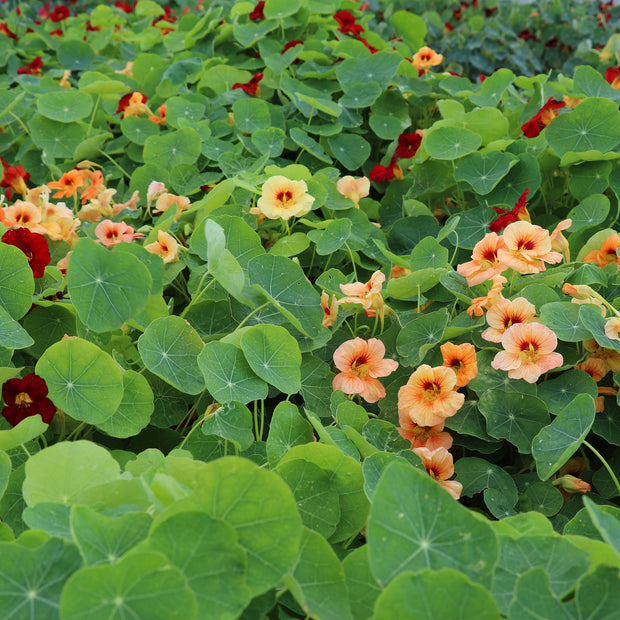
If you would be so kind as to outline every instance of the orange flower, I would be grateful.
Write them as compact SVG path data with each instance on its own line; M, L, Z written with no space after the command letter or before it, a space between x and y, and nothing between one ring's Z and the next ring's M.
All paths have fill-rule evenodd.
M410 269L396 265L395 264L392 268L390 275L390 279L396 279L404 277L412 273L411 269Z
M508 328L515 324L532 322L535 318L536 312L536 307L523 297L519 297L513 300L502 299L492 306L487 313L486 318L489 328L482 332L481 336L486 340L492 342L501 342L503 335Z
M558 487L565 492L570 494L578 492L585 493L591 491L591 485L584 481L569 474L567 474L552 481L553 486Z
M134 232L134 229L123 222L113 222L110 220L103 220L95 229L95 233L97 241L108 247L115 245L122 242L130 242L135 239L143 237L143 234Z
M102 173L99 169L90 174L84 173L83 176L90 176L90 185L81 194L81 200L82 204L86 203L87 201L95 198L105 189L104 182L104 178Z
M563 259L560 253L551 251L551 242L549 232L539 226L533 225L526 221L518 221L508 225L503 233L506 249L498 249L498 257L505 265L522 274L537 273L546 269L544 262L557 263Z
M428 46L424 46L417 51L413 56L412 63L415 68L419 70L424 70L440 64L444 59L443 55L437 53Z
M600 359L604 364L606 369L604 374L610 371L614 373L620 371L620 352L615 350L599 346L597 342L593 339L583 341L584 348L592 353L591 354L590 358Z
M575 365L575 368L582 370L590 375L595 382L600 381L609 371L609 369L602 358L591 355L589 355L584 361Z
M568 241L561 232L567 229L572 225L572 219L567 219L558 223L554 230L550 235L551 243L551 249L564 255L565 262L570 262L570 250Z
M490 279L508 269L508 266L503 263L498 257L498 250L503 250L507 249L503 238L493 231L485 235L485 237L475 245L472 254L472 261L457 266L457 272L466 278L469 286L474 286Z
M162 230L158 230L158 241L145 245L144 248L151 253L156 254L162 257L164 263L170 263L178 260L179 244L173 236Z
M352 200L356 208L359 208L359 201L361 198L369 195L370 185L370 180L366 177L362 177L356 180L354 177L347 175L338 180L336 187L338 192L344 196Z
M503 297L501 293L503 286L507 281L507 279L501 275L493 276L491 289L489 291L486 296L479 297L472 300L472 305L467 309L467 313L472 319L474 315L479 317L483 315L483 310L489 308Z
M385 276L381 271L376 271L372 275L369 281L366 283L357 282L348 284L341 284L340 289L346 296L338 300L338 304L347 303L352 303L361 304L365 310L367 317L375 317L378 313L381 318L384 313L384 303L381 294L382 285L385 280Z
M306 214L311 210L315 199L307 193L308 189L305 181L293 181L279 174L268 179L262 186L262 195L257 202L257 206L249 212L254 213L260 213L271 219L280 219L287 220L293 217L300 217Z
M557 345L557 337L553 331L540 323L533 322L531 323L519 323L507 329L502 338L503 351L497 354L491 364L492 368L508 371L508 377L512 379L523 379L529 383L535 383L540 375L563 364L563 358L561 354L553 352Z
M179 196L169 193L164 193L159 195L156 201L153 213L162 213L168 210L173 204L177 204L177 213L174 219L176 222L181 216L182 212L188 209L192 204L188 198L183 196Z
M342 343L334 353L334 363L341 372L333 378L333 389L342 391L346 394L359 394L366 402L373 403L386 396L384 387L377 378L387 376L397 369L399 363L391 359L384 359L385 347L380 340L373 338L367 341L359 337Z
M59 181L53 182L47 184L50 189L55 189L59 190L53 196L53 198L71 197L75 194L78 188L84 186L84 181L82 173L78 170L72 170L63 174Z
M401 387L398 394L398 404L399 418L407 416L416 424L420 426L434 426L444 422L445 418L453 416L464 403L464 395L455 391L457 378L455 372L450 368L442 366L433 368L424 364L419 367L410 377L406 385Z
M454 474L453 458L446 448L441 447L432 451L427 448L420 447L413 450L421 459L426 469L427 473L451 494L455 499L459 499L463 487L460 482L446 480Z
M437 425L428 427L419 426L412 421L408 415L399 415L400 427L397 429L402 437L411 441L411 445L412 449L423 447L433 450L442 447L449 450L453 442L452 436L448 432L444 431L444 422Z
M468 384L471 380L477 376L478 371L475 347L469 343L464 343L460 345L456 345L450 342L445 342L440 348L443 358L443 366L450 368L456 373L456 387L462 387Z
M599 250L592 250L583 257L583 262L595 262L602 268L609 264L619 262L616 252L620 245L620 237L617 233L613 233L603 244Z
M329 297L325 291L322 291L321 298L321 305L323 309L324 313L324 317L322 323L323 327L332 327L335 323L338 313L338 303L336 299L335 295L332 295L331 305L329 302Z

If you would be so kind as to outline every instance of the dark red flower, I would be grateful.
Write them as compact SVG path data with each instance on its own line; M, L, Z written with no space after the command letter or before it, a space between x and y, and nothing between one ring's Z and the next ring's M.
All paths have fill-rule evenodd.
M6 24L6 23L2 22L1 24L0 22L0 33L1 33L17 42L18 40L16 33L12 32Z
M26 183L30 178L30 174L26 172L22 165L15 166L11 166L0 157L0 163L2 164L3 172L2 176L0 179L0 187L11 188L15 191L24 195L27 191Z
M362 26L355 23L356 19L349 11L343 10L334 14L334 19L340 24L338 30L344 34L351 34L356 36L365 30Z
M10 229L2 236L1 241L6 244L12 245L20 249L26 256L33 273L34 278L41 278L44 274L45 268L50 262L50 254L47 242L44 236L38 233L35 233L26 228L21 227L19 228Z
M119 101L118 107L116 113L117 114L122 112L126 109L130 102L131 97L136 93L141 95L141 103L146 103L148 98L143 94L137 91L133 91L128 93L122 97Z
M393 158L388 166L376 165L369 173L370 180L379 183L394 179L402 179L403 175L402 170L397 162Z
M522 39L527 41L527 40L531 39L536 40L537 37L528 29L523 29L525 30L520 31L517 36Z
M410 133L406 134L401 134L398 138L398 145L394 153L394 159L404 158L408 159L415 156L422 140L422 136L416 133Z
M450 22L445 22L444 25L444 32L446 33L454 31L454 28Z
M152 25L156 25L158 22L163 21L170 23L173 23L177 21L177 17L173 15L170 7L166 5L164 8L165 14L160 16L156 18L152 21Z
M133 12L133 6L128 3L121 0L117 0L114 4L115 7L128 14Z
M497 218L488 226L492 232L499 232L511 223L522 220L530 222L531 221L529 213L526 207L527 203L527 196L530 191L528 187L519 198L515 206L512 210L506 210L499 207L493 207L493 210L501 216Z
M63 32L62 28L58 28L49 32L50 36L63 36Z
M56 407L51 400L47 398L48 390L45 380L34 373L30 373L23 378L16 378L6 381L2 387L2 394L4 405L1 413L13 427L26 418L39 414L45 424L50 424L56 412Z
M371 45L363 38L357 35L356 39L362 43L372 54L376 53L380 50L379 49Z
M484 10L486 18L491 16L496 12L498 11L498 7L497 6L495 7L485 8Z
M299 40L293 40L291 41L290 41L285 44L281 54L284 54L287 50L297 46L299 45L303 45L305 41Z
M558 114L557 110L566 107L566 103L554 101L552 96L548 100L536 115L523 124L521 128L526 137L531 138L537 137L541 132Z
M51 0L48 0L44 6L44 7L38 10L38 14L42 19L46 19L48 18L50 13L49 12L51 4ZM40 24L40 22L34 22Z
M482 83L486 80L486 76L485 76L482 74L481 74L478 76L481 83Z
M26 74L35 75L42 75L41 66L42 68L42 60L40 56L33 59L26 67L20 67L16 70L18 75Z
M58 5L48 16L52 22L57 23L66 19L70 16L70 9L63 5Z
M265 19L264 12L265 0L260 0L249 14L249 19L253 21L261 21Z
M96 32L102 30L102 27L97 26L93 26L90 20L87 20L86 23L86 30L90 32Z
M248 94L254 96L260 96L260 82L263 78L264 74L262 73L256 73L251 79L250 81L244 84L238 83L233 84L232 89L241 89Z
M616 68L608 67L605 72L605 79L615 90L620 90L620 67Z

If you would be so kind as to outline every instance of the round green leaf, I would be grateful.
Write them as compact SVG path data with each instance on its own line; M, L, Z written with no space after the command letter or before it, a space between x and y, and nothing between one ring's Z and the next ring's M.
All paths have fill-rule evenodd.
M213 518L202 512L185 511L171 516L155 525L149 536L144 548L163 553L169 560L172 565L182 571L197 601L198 618L209 618L215 620L235 620L250 601L250 592L246 584L247 557L244 548L238 544L238 535L234 528L224 521Z
M430 131L424 136L423 145L429 155L435 159L446 160L454 160L477 150L482 143L482 139L478 134L466 129L457 127L439 127Z
M570 167L569 188L574 197L580 200L594 194L602 194L609 185L609 176L612 170L612 163L608 161L587 161L578 165Z
M75 151L86 137L86 125L78 123L69 123L67 124L48 119L42 116L36 116L29 121L29 127L34 144L42 150L44 155L54 159L72 158Z
M530 197L537 191L541 184L541 173L539 163L536 157L529 153L525 152L518 155L519 160L501 180L493 190L485 195L486 203L490 206L501 204L505 204L512 207L526 189L530 189ZM489 208L488 210L493 220L496 216Z
M240 99L233 104L233 110L235 126L239 128L240 131L251 134L258 130L265 130L269 128L271 123L269 108L266 102L261 99L255 98Z
M138 349L145 364L150 371L168 382L182 392L189 394L198 394L205 389L204 379L198 363L198 356L202 351L204 345L197 332L184 321L181 317L172 315L155 319L147 328L138 341Z
M594 398L598 396L598 386L591 376L583 370L573 369L562 373L556 378L545 381L538 386L537 396L546 403L549 409L552 413L556 414L566 407L574 399L581 394L586 394Z
M532 439L549 421L549 413L543 401L531 395L505 392L497 389L487 390L479 399L479 410L487 420L487 429L490 435L496 438L505 438L517 447L521 454L530 454L532 449Z
M592 226L600 224L605 220L609 212L610 206L609 198L602 194L592 192L585 197L580 203L569 212L567 217L573 220L570 228L570 232L574 232L585 226Z
M277 405L274 410L270 424L266 448L270 467L274 468L283 456L294 446L313 442L313 434L312 425L300 415L298 408L293 404L287 401L283 401Z
M60 610L63 620L108 620L112 618L148 618L154 620L189 620L196 617L196 600L182 572L175 567L170 566L168 559L163 554L152 552L139 552L126 556L116 564L87 567L75 573L65 586L62 595Z
M149 422L154 409L154 396L147 380L140 374L131 370L126 370L123 374L123 397L117 410L108 418L97 424L98 428L112 437L124 438L134 436L147 426Z
M277 127L269 127L266 129L260 129L252 133L251 141L262 155L267 155L270 157L278 157L283 153L286 136L283 130Z
M23 323L29 334L33 337L35 341L30 350L35 357L40 357L45 351L49 347L56 342L60 341L65 334L71 336L76 335L76 320L75 313L66 307L58 305L44 307L38 306L32 309L24 319Z
M151 136L144 141L144 150L143 154L145 163L164 167L169 170L178 164L194 164L197 160L201 152L201 140L199 134L193 129L185 126L184 128L164 134Z
M398 335L396 344L398 352L401 357L402 364L406 366L414 366L419 364L424 358L427 352L441 341L444 330L448 322L449 316L447 310L438 310L440 311L422 314L406 324Z
M0 431L0 450L8 451L32 440L39 436L46 431L49 425L43 422L41 416L37 414L26 418L20 422L14 427L7 430Z
M344 558L343 565L350 601L351 609L355 618L366 619L372 616L375 602L382 590L370 570L368 555L368 546L364 545L355 549Z
M97 424L112 416L119 406L123 397L123 375L118 366L111 357L94 344L79 338L61 341L51 346L36 363L36 373L45 379L49 390L49 397L55 405L74 418L92 424Z
M590 331L583 325L582 318L582 309L580 304L575 304L568 302L552 302L542 306L540 310L540 319L542 323L554 331L559 339L568 342L578 342L592 337Z
M453 620L469 620L473 609L477 620L498 620L499 610L489 591L477 584L472 583L463 573L446 568L438 571L426 570L416 574L406 572L397 576L380 595L377 600L373 620L392 620L396 618L414 618L418 620L433 620L437 618L449 618Z
M589 97L581 102L573 111L562 114L553 119L545 130L546 137L549 145L560 157L568 152L577 152L595 150L605 153L615 148L620 141L620 113L618 109L618 104L608 99L599 97Z
M35 288L34 278L26 256L23 251L14 246L6 244L0 242L0 308L4 309L13 319L18 319L25 315L32 305L32 298Z
M82 71L90 66L96 57L95 51L86 41L75 40L64 41L57 47L56 52L60 66L66 69Z
M121 131L132 143L143 146L148 138L159 134L159 125L145 118L131 116L124 118L121 122Z
M241 350L234 345L220 342L208 342L198 356L198 364L203 373L206 387L217 402L224 403L237 401L244 404L255 400L261 400L267 397L268 385L256 375L248 364Z
M371 148L369 143L363 137L356 134L348 134L342 133L328 138L328 143L335 157L347 170L352 171L359 169L366 161L370 155Z
M118 328L142 310L148 301L152 284L152 279L149 271L139 259L128 253L113 253L90 239L79 239L72 252L67 271L67 285L73 303L82 322L95 332L104 332Z
M34 340L22 326L9 315L9 313L0 306L0 346L10 349L19 349L28 347L34 344Z
M551 589L549 575L542 567L536 567L519 577L516 583L512 602L509 609L509 617L518 620L523 620L535 618L550 618L568 620L570 616L568 611Z
M491 151L487 153L474 152L462 158L456 163L455 170L455 180L466 180L477 193L483 195L489 193L519 160L517 157L509 153L495 151Z
M52 120L67 123L79 120L86 117L92 112L93 102L91 95L80 91L71 89L54 92L50 92L40 95L37 99L37 108L39 113L43 116Z
M298 255L309 247L310 242L306 233L296 232L290 235L282 237L275 242L269 249L270 254L278 255L288 257Z
M488 488L500 491L511 503L513 507L516 503L518 498L518 494L516 486L511 476L502 468L481 458L470 457L466 457L458 460L455 465L456 478L463 486L462 496L471 496L483 490Z
M413 50L417 50L424 45L427 32L427 26L425 21L421 17L406 10L398 10L391 15L389 20L399 38L403 39L409 46Z
M84 489L120 479L120 465L110 454L108 450L88 441L80 440L73 442L59 442L31 456L26 463L25 471L26 475L23 487L23 496L27 505L31 507L42 502L54 502L67 505L73 503L77 495Z
M240 342L241 348L250 367L259 377L279 390L287 394L293 394L299 391L301 387L301 355L298 343L283 326L264 324L253 326L242 334Z
M243 404L239 402L227 402L205 418L202 424L202 432L206 435L215 435L234 442L241 450L245 450L252 446L255 440L253 430L253 419L250 410Z
M403 571L440 570L446 568L456 568L474 582L487 586L491 584L493 568L498 558L498 544L495 533L487 521L476 517L466 508L455 501L451 495L427 474L395 459L386 469L376 489L367 529L367 536L371 570L381 585L385 585Z

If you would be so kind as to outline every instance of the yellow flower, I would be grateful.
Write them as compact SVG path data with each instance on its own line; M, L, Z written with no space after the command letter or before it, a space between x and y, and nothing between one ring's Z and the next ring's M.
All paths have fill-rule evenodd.
M437 53L428 46L424 46L418 50L418 52L413 56L412 63L415 68L419 70L425 70L438 65L444 60L443 55Z
M280 219L287 220L293 217L300 217L308 213L311 209L315 199L307 193L308 189L305 181L296 181L290 180L283 176L277 175L270 178L263 184L261 197L257 203L258 211L270 219Z

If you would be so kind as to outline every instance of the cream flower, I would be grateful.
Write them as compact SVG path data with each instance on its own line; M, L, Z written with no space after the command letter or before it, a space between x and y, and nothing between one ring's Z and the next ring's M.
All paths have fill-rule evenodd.
M270 219L279 219L288 220L292 217L300 217L306 214L311 210L315 199L307 193L308 189L305 181L292 181L281 175L277 175L270 178L263 184L261 197L257 203L258 211Z

